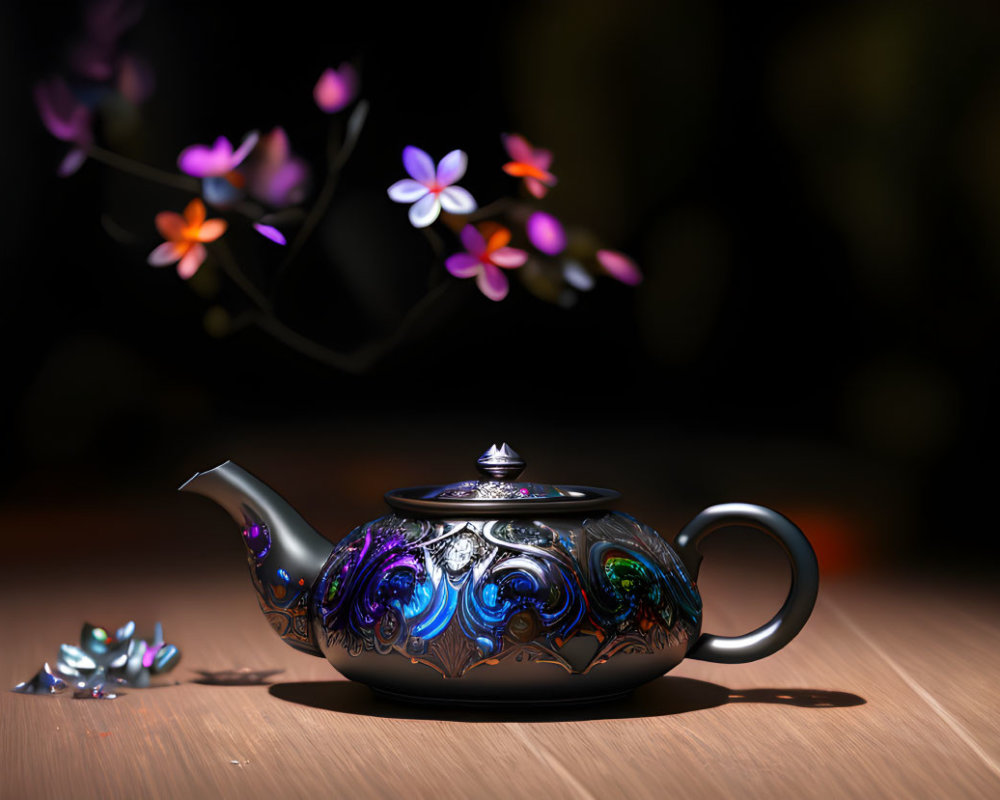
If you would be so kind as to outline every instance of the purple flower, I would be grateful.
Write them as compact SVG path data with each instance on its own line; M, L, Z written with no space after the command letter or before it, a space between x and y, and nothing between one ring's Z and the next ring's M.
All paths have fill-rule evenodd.
M411 178L398 181L388 188L388 195L394 201L400 203L413 203L409 211L409 218L413 226L419 228L428 226L436 220L442 208L451 214L469 214L477 208L476 202L470 193L463 188L453 185L464 176L467 164L467 155L462 150L453 150L441 160L436 169L433 161L427 153L414 146L407 146L403 152L403 163Z
M277 127L261 138L251 157L239 169L246 179L247 191L261 201L275 208L282 208L299 203L304 200L309 179L309 170L305 162L291 153L287 135L281 127Z
M491 300L500 301L507 295L509 288L508 280L499 268L512 269L524 265L528 255L525 251L507 246L511 236L509 229L494 223L482 225L482 232L472 225L465 225L460 235L466 252L452 255L445 262L447 270L456 277L463 278L476 277L479 289Z
M620 252L605 249L601 249L596 252L596 258L607 274L628 285L637 285L642 282L643 277L638 265L628 256Z
M196 144L183 149L178 158L178 166L184 172L197 178L225 177L244 161L256 144L259 138L258 132L252 130L234 152L231 142L225 137L218 137L212 146Z
M132 0L92 0L84 6L82 17L83 34L70 49L68 62L73 71L85 79L102 83L111 82L118 68L118 49L119 41L126 31L137 23L142 15L143 3Z
M329 67L322 73L313 90L314 99L318 107L326 113L331 114L341 110L351 103L357 95L358 80L356 72L350 64L343 63L337 71Z
M64 79L57 76L40 82L34 86L34 98L42 121L47 130L57 139L75 145L64 158L57 171L60 176L66 177L77 171L86 158L86 152L93 143L92 116L91 110L77 99Z
M526 225L526 232L531 243L535 247L541 252L547 255L554 256L560 253L565 249L567 242L565 231L559 220L546 212L536 211L528 219Z

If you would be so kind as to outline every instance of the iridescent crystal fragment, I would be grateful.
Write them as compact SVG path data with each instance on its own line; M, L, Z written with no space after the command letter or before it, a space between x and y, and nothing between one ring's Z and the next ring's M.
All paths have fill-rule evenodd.
M47 661L31 680L22 682L13 687L12 691L20 693L33 694L57 694L63 692L67 687L66 683L53 673Z
M81 689L73 692L74 699L84 699L107 700L117 699L118 695L113 692L106 692L102 683L86 689Z
M109 682L143 688L149 686L151 677L171 670L180 661L180 650L175 646L164 642L161 623L156 623L154 635L149 641L135 636L136 625L131 620L112 634L102 628L85 623L81 633L81 646L66 644L61 645L57 668L60 674L71 680L78 690L90 690Z

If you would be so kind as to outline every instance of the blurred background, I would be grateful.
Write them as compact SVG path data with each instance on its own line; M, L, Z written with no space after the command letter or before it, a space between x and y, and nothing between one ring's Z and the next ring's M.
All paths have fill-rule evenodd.
M387 356L362 374L347 374L290 350L255 328L229 329L248 301L211 262L188 284L144 261L159 239L151 221L158 210L183 208L192 195L141 181L89 160L69 179L54 174L68 147L47 133L33 105L32 85L62 68L81 27L81 5L4 5L0 38L5 248L0 288L4 381L2 422L4 546L12 560L77 559L82 552L143 553L160 559L199 539L208 511L172 491L192 473L231 457L269 481L333 539L381 509L381 493L394 486L467 477L479 452L505 438L526 457L534 479L611 485L625 492L626 507L669 536L702 506L722 500L760 501L786 512L813 538L828 576L893 562L985 573L996 565L996 529L980 511L995 485L1000 203L1000 6L982 2L810 3L796 9L719 2L507 3L488 7L422 7L409 18L386 19L365 9L286 1L264 15L228 3L150 2L121 41L156 74L149 100L106 116L97 137L104 147L170 171L186 145L283 125L297 154L321 165L329 120L313 104L311 89L324 67L353 62L372 111L327 215L274 294L275 312L290 328L346 353L392 333L430 285L452 281L446 297ZM411 143L438 157L457 147L469 153L468 187L482 205L517 188L502 171L501 132L517 132L553 152L558 184L544 201L546 209L637 261L646 279L634 289L605 277L568 307L544 300L514 279L508 299L492 304L468 281L455 281L384 190L404 175L399 153ZM247 274L266 287L281 258L278 247L232 231ZM137 519L176 520L171 541L146 539Z

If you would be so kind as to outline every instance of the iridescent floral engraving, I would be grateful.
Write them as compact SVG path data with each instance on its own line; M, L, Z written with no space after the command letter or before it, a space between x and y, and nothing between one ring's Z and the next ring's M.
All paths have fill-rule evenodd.
M696 632L702 603L682 564L654 531L621 513L603 513L595 517L564 518L553 527L539 520L409 520L392 515L355 529L333 553L317 584L314 608L328 648L341 647L354 656L370 650L382 654L398 653L452 678L509 659L554 663L570 673L586 673L619 653L653 653L669 645L686 642Z

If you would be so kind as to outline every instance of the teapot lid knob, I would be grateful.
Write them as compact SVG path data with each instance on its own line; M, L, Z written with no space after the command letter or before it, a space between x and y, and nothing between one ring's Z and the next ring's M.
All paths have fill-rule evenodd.
M477 468L482 476L502 481L514 481L526 467L526 463L523 458L505 443L498 448L495 443L477 459Z

